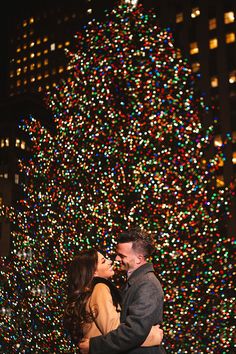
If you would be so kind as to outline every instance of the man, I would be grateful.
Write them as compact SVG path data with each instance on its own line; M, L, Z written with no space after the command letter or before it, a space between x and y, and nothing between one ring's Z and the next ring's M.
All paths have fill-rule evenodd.
M163 319L163 301L164 297L161 285L154 273L154 269L152 263L146 261L154 251L154 241L151 235L145 231L138 228L134 228L119 235L117 242L117 253L116 260L120 262L122 268L126 270L128 278L126 288L123 292L123 297L121 313L121 323L116 330L114 330L105 335L94 337L89 340L80 343L79 346L82 354L114 354L118 353L135 354L154 354L165 353L163 346L144 347L140 347L146 338L152 326L161 323Z

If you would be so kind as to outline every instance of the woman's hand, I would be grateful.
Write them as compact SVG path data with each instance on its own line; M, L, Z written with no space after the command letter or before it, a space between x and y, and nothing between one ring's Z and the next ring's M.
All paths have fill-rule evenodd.
M80 353L84 354L88 354L89 352L89 339L85 338L83 338L79 344L80 352Z
M163 331L160 327L159 325L154 325L156 326L152 326L152 327L148 335L148 336L144 342L143 341L142 347L144 347L160 345L162 341L163 337Z

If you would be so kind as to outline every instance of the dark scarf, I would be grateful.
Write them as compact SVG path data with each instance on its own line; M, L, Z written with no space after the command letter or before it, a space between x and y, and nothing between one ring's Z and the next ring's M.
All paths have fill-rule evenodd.
M121 305L121 295L119 290L110 280L100 277L94 277L92 283L93 289L95 285L99 283L102 283L108 286L110 290L112 298L113 303L117 310L118 310L118 306Z

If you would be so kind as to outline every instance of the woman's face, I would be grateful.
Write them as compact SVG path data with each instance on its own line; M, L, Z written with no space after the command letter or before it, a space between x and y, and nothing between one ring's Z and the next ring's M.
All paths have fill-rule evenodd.
M113 268L112 266L112 262L110 259L106 258L100 253L98 251L98 261L97 268L94 274L94 276L102 277L103 278L107 279L113 276L114 274Z

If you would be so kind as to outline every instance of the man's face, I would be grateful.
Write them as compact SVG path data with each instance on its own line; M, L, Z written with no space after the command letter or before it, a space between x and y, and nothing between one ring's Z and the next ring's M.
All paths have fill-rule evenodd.
M117 255L115 259L119 262L122 270L131 271L135 270L136 269L141 265L140 262L140 257L132 248L132 242L129 242L125 243L118 243L117 246L116 251Z

